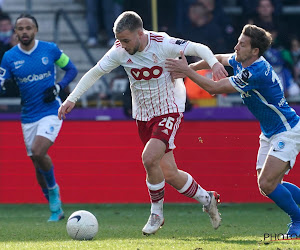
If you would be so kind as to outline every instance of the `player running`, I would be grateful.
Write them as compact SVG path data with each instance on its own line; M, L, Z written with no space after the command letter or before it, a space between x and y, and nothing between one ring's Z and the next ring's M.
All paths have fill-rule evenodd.
M59 188L55 179L53 163L47 152L54 142L62 126L62 121L58 119L57 114L61 101L58 95L60 90L65 88L77 75L77 70L66 54L65 54L53 43L35 40L36 33L38 32L38 24L36 20L33 16L26 14L22 14L16 19L15 30L19 44L5 53L1 63L0 76L1 88L5 90L5 85L10 83L5 79L15 78L19 88L21 96L21 123L27 154L31 159L35 168L37 181L41 187L43 192L49 203L51 215L48 221L58 221L64 218L64 213L62 209ZM56 77L55 64L67 72L59 83L55 83Z
M166 63L167 70L174 72L173 77L182 77L182 73L190 78L201 87L212 94L217 94L239 92L243 101L256 118L259 120L262 132L260 136L260 147L258 151L257 162L256 166L258 179L258 185L261 193L265 195L275 202L282 210L290 216L291 220L287 234L290 237L299 237L300 233L300 210L297 204L300 204L300 189L294 184L282 181L283 178L295 164L295 161L300 149L300 128L299 117L294 110L288 104L284 96L283 88L279 79L272 67L265 59L262 55L268 48L271 44L272 40L271 34L263 29L253 25L245 25L235 48L235 53L229 54L217 55L218 60L225 66L232 66L235 75L218 81L214 81L199 75L194 70L208 68L207 62L201 61L193 64L189 67L183 53L181 52L182 59L178 60L168 59Z
M191 175L177 168L173 153L175 146L174 141L183 119L183 113L185 108L186 92L182 79L172 82L170 73L165 68L165 59L169 57L178 57L181 49L188 55L198 56L205 59L211 67L217 79L224 77L227 73L223 66L218 61L207 46L170 37L165 33L160 33L144 30L142 20L139 15L132 11L128 11L121 14L115 22L113 29L117 40L113 46L96 65L83 76L76 87L59 109L58 115L60 119L72 110L80 96L103 75L122 65L128 76L132 93L133 117L137 122L138 132L141 140L145 146L142 155L142 160L147 174L146 183L149 191L151 202L151 213L148 221L142 230L143 234L147 235L154 234L164 223L163 206L165 187L165 182L177 189L179 193L195 199L203 205L205 211L209 214L212 224L215 229L219 227L221 220L217 207L219 195L215 192L207 192L195 181Z

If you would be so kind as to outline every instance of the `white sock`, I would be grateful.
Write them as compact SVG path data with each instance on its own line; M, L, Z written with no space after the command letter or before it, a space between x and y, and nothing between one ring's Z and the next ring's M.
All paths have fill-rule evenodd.
M155 194L156 193L151 191L156 191L164 189L165 186L165 180L164 180L160 183L156 184L152 184L150 183L146 180L147 187L148 187L151 200L151 213L153 213L163 217L163 207L164 197L163 199L164 190L162 192ZM152 200L157 198L160 200L153 202Z
M199 203L206 206L207 205L210 203L210 199L211 199L207 191L202 188L193 178L189 173L186 173L188 177L186 184L179 190L178 191L178 192L183 194L188 197L196 199Z

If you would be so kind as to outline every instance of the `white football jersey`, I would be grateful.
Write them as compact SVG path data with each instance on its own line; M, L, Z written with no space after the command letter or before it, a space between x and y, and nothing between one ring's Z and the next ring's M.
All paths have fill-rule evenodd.
M106 74L120 65L124 67L129 79L132 96L132 111L134 120L148 121L152 118L158 116L171 113L184 112L185 108L186 94L186 90L182 79L178 79L174 82L171 81L171 76L165 67L165 62L166 58L175 58L180 56L180 50L184 51L189 42L168 36L166 33L145 31L148 37L148 44L142 52L137 52L132 56L123 49L121 43L117 40L114 45L103 57L97 64Z

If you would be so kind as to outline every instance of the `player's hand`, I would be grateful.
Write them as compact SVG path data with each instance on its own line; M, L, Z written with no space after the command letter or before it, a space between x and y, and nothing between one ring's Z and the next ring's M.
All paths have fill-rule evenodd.
M219 62L218 62L214 64L212 68L213 76L213 80L216 81L220 80L227 77L228 75L228 73L223 65Z
M173 79L182 78L186 77L186 73L189 69L189 67L185 56L184 55L183 51L180 51L181 59L174 59L170 58L166 59L165 66L166 64L166 69L170 72Z
M54 101L55 99L59 94L60 90L60 85L58 84L56 84L48 88L44 91L44 99L43 99L45 103L49 103Z
M66 114L70 113L73 108L74 108L75 104L76 103L70 102L72 101L65 100L58 110L58 117L61 121L61 119L66 119Z

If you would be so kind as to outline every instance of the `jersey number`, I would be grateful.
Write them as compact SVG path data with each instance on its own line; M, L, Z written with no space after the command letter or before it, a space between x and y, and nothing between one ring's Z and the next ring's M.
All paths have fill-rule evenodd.
M163 118L162 121L157 125L160 126L165 126L167 129L172 130L172 129L174 125L173 123L175 119L172 117L166 117L168 118Z

